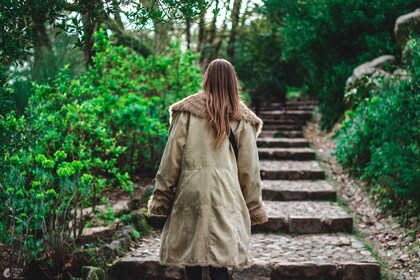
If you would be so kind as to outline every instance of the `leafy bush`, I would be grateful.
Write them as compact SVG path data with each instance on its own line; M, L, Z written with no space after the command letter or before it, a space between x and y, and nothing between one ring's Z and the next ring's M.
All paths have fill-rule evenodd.
M420 130L420 39L410 41L407 47L411 49L412 56L407 65L409 78L401 80L394 78L388 81L382 82L382 85L371 99L367 98L352 112L348 112L348 119L344 121L338 138L336 155L340 163L347 167L353 172L361 175L363 179L370 181L374 187L373 191L381 200L385 208L403 215L407 218L419 215L420 211L420 144L419 140Z
M375 0L371 1L357 0L353 1L339 0L326 1L322 0L304 1L289 0L285 1L265 0L265 11L272 22L281 28L283 54L286 60L296 62L309 88L309 93L317 96L320 102L320 110L322 114L322 128L329 129L341 117L345 109L343 95L346 80L356 66L383 54L397 54L398 47L394 42L393 29L396 18L401 15L417 8L419 2L412 0L397 0L389 1Z
M10 141L1 157L1 168L4 175L0 179L0 201L3 210L0 214L0 242L9 246L12 251L12 264L21 265L32 259L45 258L59 271L65 268L65 261L72 249L73 240L81 235L87 219L78 214L82 208L102 202L101 192L104 188L117 187L131 191L133 176L146 172L155 172L166 141L168 124L168 104L200 89L201 76L199 68L192 64L197 56L181 53L179 45L173 43L165 55L144 58L126 48L113 46L104 32L99 32L96 36L94 67L75 80L63 69L51 85L35 85L34 92L24 116L17 118L12 111L0 119L0 128L7 132Z

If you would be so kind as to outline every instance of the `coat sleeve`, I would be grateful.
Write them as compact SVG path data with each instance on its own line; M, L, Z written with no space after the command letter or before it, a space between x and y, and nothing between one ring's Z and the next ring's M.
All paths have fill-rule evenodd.
M155 188L152 195L149 200L147 205L149 214L161 216L168 216L171 210L175 195L175 189L177 185L180 173L183 149L186 141L188 126L188 113L181 112L175 115L169 128L169 135L155 180Z
M239 180L244 198L248 208L252 225L265 223L268 219L267 214L262 201L262 195L259 159L256 141L256 128L251 124L245 121L244 128L239 135L238 160L238 170Z

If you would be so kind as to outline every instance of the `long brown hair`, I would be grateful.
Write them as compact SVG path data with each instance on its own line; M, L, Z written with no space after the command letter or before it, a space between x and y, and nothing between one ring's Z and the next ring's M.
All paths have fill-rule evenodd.
M202 85L204 92L209 95L206 101L206 106L208 118L208 124L216 129L216 137L215 141L216 147L220 146L230 134L230 120L239 118L239 88L238 81L235 70L231 63L224 59L214 59L208 66L203 78Z

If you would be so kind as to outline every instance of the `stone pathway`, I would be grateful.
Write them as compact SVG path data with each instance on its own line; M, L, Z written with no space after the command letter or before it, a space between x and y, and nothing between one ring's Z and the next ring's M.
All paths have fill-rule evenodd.
M271 103L262 106L261 117L266 124L258 142L263 190L263 199L268 212L269 222L252 228L251 251L255 264L250 268L233 274L233 279L252 279L317 280L321 279L342 280L380 280L380 267L374 257L355 236L351 234L353 227L353 217L336 203L336 191L325 179L325 173L315 159L315 153L309 146L308 141L303 138L302 127L311 116L315 103L311 101L304 102L289 102L286 113L277 110L279 104ZM153 235L137 243L131 253L114 263L111 272L111 279L186 279L182 268L160 266L158 262L159 242L159 231Z

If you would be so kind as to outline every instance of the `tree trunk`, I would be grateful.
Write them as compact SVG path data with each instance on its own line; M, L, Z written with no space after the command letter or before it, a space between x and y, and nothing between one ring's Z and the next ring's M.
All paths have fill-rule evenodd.
M32 78L37 81L43 82L47 82L51 75L54 67L48 63L54 60L49 58L48 56L52 56L51 49L51 44L45 24L46 20L46 15L37 10L32 10L32 37L34 48L34 65L32 71Z
M200 14L199 22L198 35L198 41L197 50L200 54L200 56L199 63L202 69L204 69L205 56L204 52L205 38L205 18L206 10Z
M101 20L104 14L102 1L98 0L84 0L80 2L80 12L82 16L83 27L85 39L84 46L84 51L85 61L86 67L93 66L93 56L95 55L94 46L94 39L93 35L98 29L100 25Z
M117 23L119 27L124 28L124 25L121 18L120 13L120 8L119 4L117 0L114 0L112 1L113 5L113 13L115 18L115 22Z
M232 23L232 27L231 29L230 36L227 48L227 55L231 63L234 63L234 50L237 32L237 29L239 21L239 16L240 8L242 0L234 0L234 2L231 19Z
M186 16L186 32L187 48L189 50L191 50L191 18L188 16Z

